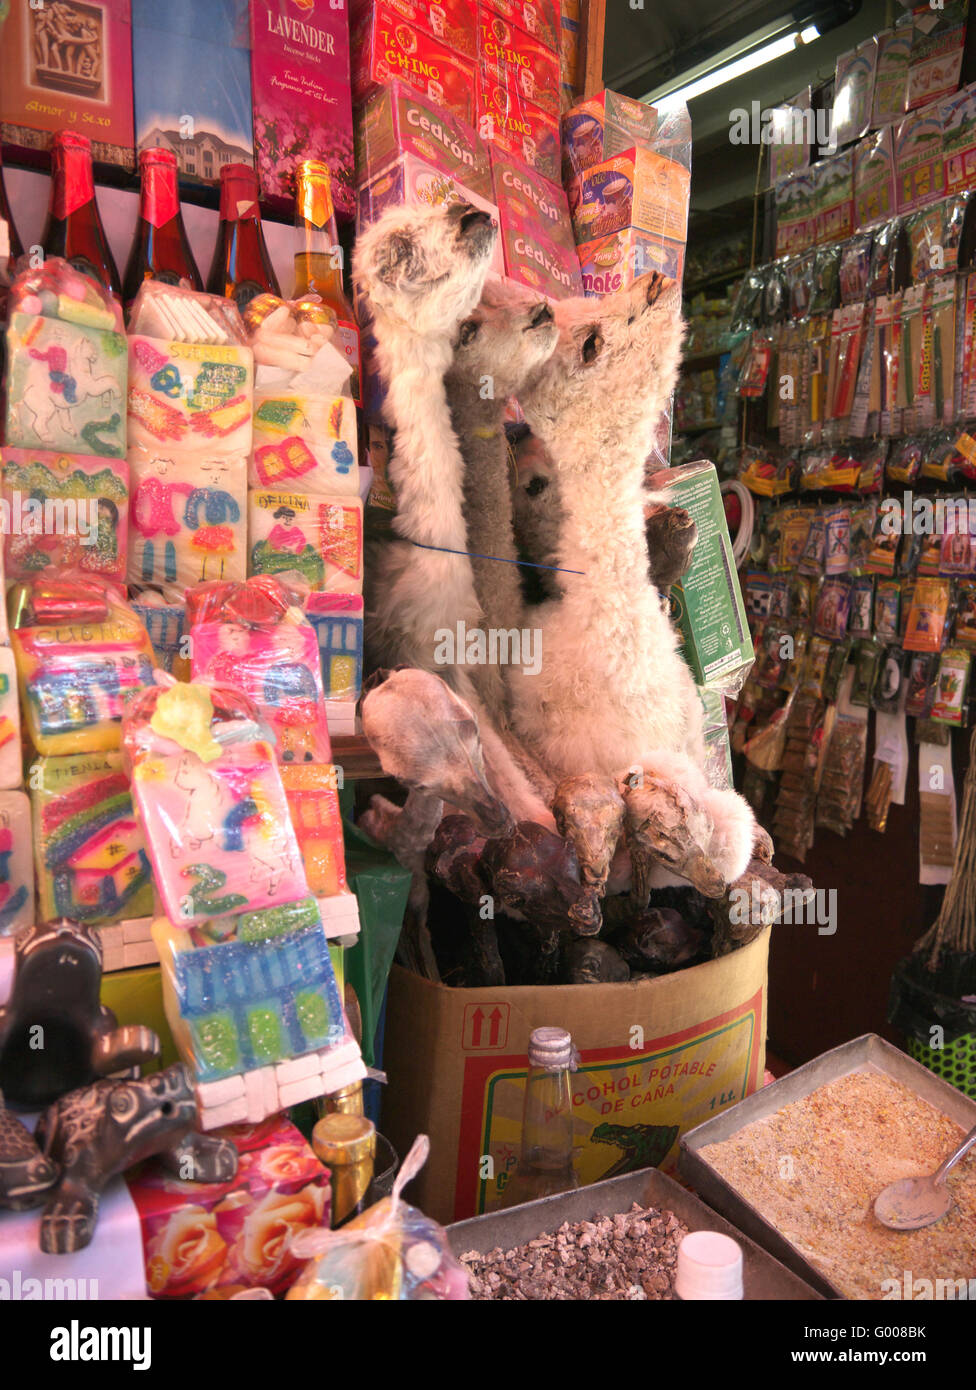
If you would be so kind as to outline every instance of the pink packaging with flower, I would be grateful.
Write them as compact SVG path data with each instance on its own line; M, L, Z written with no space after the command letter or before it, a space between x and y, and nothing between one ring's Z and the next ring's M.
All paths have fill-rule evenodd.
M357 102L364 100L377 88L399 78L434 102L472 124L474 115L475 67L431 34L406 22L398 9L392 3L377 3L357 20L352 37L352 72L353 94Z
M232 1125L214 1132L234 1143L240 1156L236 1178L220 1185L189 1182L170 1176L156 1160L128 1173L126 1180L141 1223L147 1288L152 1297L170 1299L186 1298L231 1285L266 1288L275 1295L286 1291L306 1263L290 1253L290 1239L300 1231L330 1225L331 1204L330 1175L295 1126L281 1114L255 1125Z
M335 209L340 217L352 218L355 210L350 69L349 15L343 0L250 0L252 89L255 157L262 198L280 206L291 206L295 197L294 172L297 164L311 153L329 165Z

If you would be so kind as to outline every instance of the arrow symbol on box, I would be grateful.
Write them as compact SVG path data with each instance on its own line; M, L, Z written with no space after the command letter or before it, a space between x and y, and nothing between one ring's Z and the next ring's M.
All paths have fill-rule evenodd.
M496 1006L488 1016L490 1023L489 1046L495 1046L499 1043L500 1026L502 1018L502 1011Z
M475 1048L481 1045L482 1026L484 1022L485 1016L480 1006L474 1012L472 1016L472 1044Z

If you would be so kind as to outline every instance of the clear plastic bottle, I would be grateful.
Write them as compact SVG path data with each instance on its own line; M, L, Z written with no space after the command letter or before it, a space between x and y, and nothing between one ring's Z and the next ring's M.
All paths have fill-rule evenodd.
M528 1053L529 1068L526 1083L523 1113L521 1151L518 1165L504 1191L503 1206L508 1207L580 1187L575 1165L572 1096L570 1075L576 1068L578 1057L570 1035L564 1028L542 1027L532 1031Z

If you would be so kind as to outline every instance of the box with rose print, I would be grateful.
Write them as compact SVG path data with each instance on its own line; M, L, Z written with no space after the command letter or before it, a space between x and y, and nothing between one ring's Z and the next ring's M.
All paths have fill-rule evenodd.
M126 1176L141 1223L148 1292L155 1298L184 1298L227 1285L263 1287L278 1295L292 1284L304 1262L289 1254L289 1238L301 1230L330 1224L330 1175L297 1129L281 1114L256 1125L227 1126L216 1133L234 1142L240 1155L237 1176L224 1184L202 1184L173 1178L154 1160Z

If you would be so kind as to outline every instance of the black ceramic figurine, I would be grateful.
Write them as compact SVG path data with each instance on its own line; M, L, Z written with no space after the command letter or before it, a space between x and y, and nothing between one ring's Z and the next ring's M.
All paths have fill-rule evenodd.
M47 1253L71 1253L88 1246L94 1234L100 1195L111 1178L150 1156L161 1155L180 1178L203 1182L227 1182L237 1171L237 1151L229 1141L191 1132L198 1119L195 1097L184 1065L177 1064L141 1080L99 1081L62 1097L42 1114L35 1133L44 1155L62 1168L60 1179L48 1197L41 1221L40 1246Z
M65 921L25 927L15 938L15 971L9 1000L0 1009L0 1087L9 1105L24 1109L40 1109L67 1093L103 1077L146 1063L160 1055L159 1039L151 1029L141 1026L117 1027L114 1014L99 1002L103 952L96 932L84 925Z
M58 1177L58 1170L54 1163L42 1154L36 1141L21 1121L5 1108L2 1094L0 1094L0 1209L25 1210L40 1204Z

